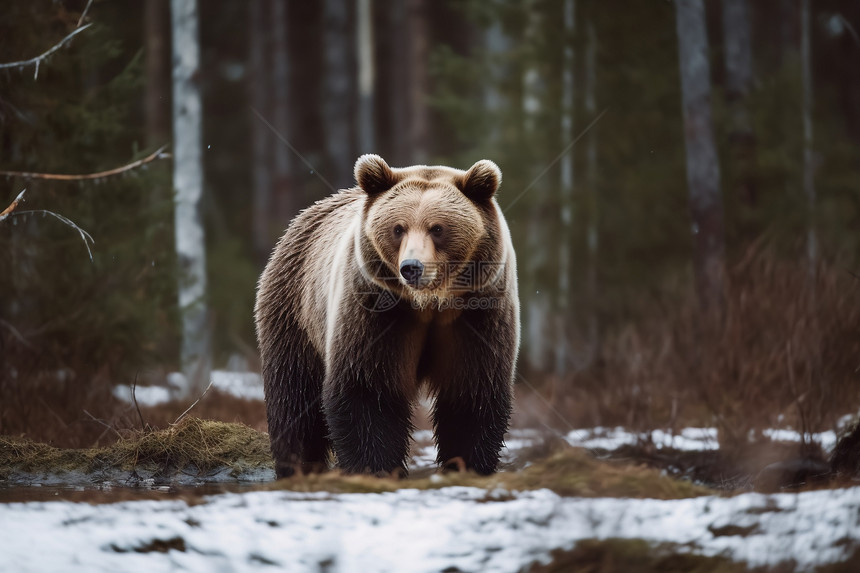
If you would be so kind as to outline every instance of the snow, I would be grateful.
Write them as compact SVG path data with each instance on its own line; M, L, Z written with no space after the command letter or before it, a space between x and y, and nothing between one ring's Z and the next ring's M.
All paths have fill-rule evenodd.
M573 446L596 449L614 450L624 445L632 445L649 438L659 448L671 448L688 451L717 450L719 446L717 439L717 429L710 427L687 427L676 433L659 429L639 434L620 427L611 428L597 427L596 428L571 430L565 437L566 441ZM803 437L802 433L789 429L766 429L762 433L773 440L791 442L800 442ZM827 451L831 451L836 442L836 435L832 430L818 433L806 433L806 439L819 443Z
M548 561L551 549L573 547L580 539L620 537L681 544L690 550L710 555L723 554L757 567L794 559L801 570L844 559L851 544L859 541L860 488L768 495L750 493L728 498L709 496L686 500L562 498L547 490L528 492L488 492L475 488L453 487L432 491L404 490L379 494L344 494L277 492L256 492L209 497L206 503L190 506L183 501L138 501L99 505L60 501L5 504L0 522L0 570L25 572L60 571L68 572L154 570L221 571L253 571L268 564L291 571L382 571L415 572L451 570L496 572L517 571L535 560ZM182 542L185 550L138 552L156 540ZM728 535L719 529L728 525L755 528L748 536Z
M234 397L251 400L264 400L263 383L260 375L253 372L237 372L221 370L214 370L211 374L212 387Z
M170 401L172 397L170 389L162 386L136 386L134 390L134 397L140 406L155 406ZM127 403L133 403L131 386L123 385L114 386L112 393L114 397Z
M262 401L264 397L262 379L258 373L242 371L214 370L211 374L211 387L236 398ZM138 405L151 407L165 403L178 398L182 389L187 387L184 375L176 371L167 375L167 386L136 386L134 392ZM113 388L113 396L129 404L133 403L131 386L119 385Z

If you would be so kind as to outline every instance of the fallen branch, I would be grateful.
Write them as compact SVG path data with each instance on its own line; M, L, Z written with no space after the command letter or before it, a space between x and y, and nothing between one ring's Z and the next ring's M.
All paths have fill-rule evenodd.
M19 193L19 194L7 208L0 212L0 222L8 218L11 213L17 208L18 204L22 201L24 193L26 192L26 188Z
M19 177L27 179L37 179L50 180L71 181L90 180L99 179L123 173L144 165L158 159L165 159L171 156L163 151L168 147L164 145L146 157L128 164L109 170L95 173L83 174L59 174L28 172L10 171L0 170L0 175L11 177Z

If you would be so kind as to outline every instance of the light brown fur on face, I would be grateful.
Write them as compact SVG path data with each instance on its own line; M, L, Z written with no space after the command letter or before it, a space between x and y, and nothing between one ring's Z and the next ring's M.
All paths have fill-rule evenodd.
M465 261L470 261L476 247L487 234L481 211L458 189L451 184L449 178L429 180L414 178L407 179L379 197L369 206L363 231L382 261L403 287L403 295L418 300L434 296L443 298L449 295L450 279ZM424 276L417 287L410 286L399 274L400 265L407 259L416 259L425 266Z

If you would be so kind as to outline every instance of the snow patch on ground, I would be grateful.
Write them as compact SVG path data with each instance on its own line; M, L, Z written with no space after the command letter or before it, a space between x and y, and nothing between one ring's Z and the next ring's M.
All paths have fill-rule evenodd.
M254 372L215 370L211 372L211 387L236 398L262 401L264 397L262 380L260 375ZM134 394L139 405L148 407L155 406L177 399L187 384L183 375L177 371L167 375L168 386L135 386ZM132 388L127 385L118 385L113 388L113 396L129 404L133 403L132 394Z
M570 445L591 449L602 449L612 451L624 445L633 445L648 439L659 448L670 448L687 451L718 450L719 446L717 439L717 429L708 427L699 428L695 427L685 428L678 433L658 429L650 432L638 433L628 431L621 427L610 428L597 427L588 429L573 430L564 437ZM799 432L788 429L769 429L762 432L765 436L777 441L800 442L804 436ZM831 451L836 442L836 435L832 430L819 433L807 433L805 439L819 443L827 451Z
M620 537L681 544L690 550L710 555L721 554L755 565L770 565L794 559L801 569L841 560L860 539L857 516L860 511L860 488L771 495L745 494L730 498L708 496L686 500L562 498L547 490L493 496L482 489L454 487L431 491L404 490L379 494L305 494L290 492L258 492L212 496L206 504L189 506L183 501L138 501L104 505L64 502L19 503L4 505L0 529L1 568L20 572L63 571L67 572L172 570L205 571L253 571L266 564L290 571L355 571L436 572L446 570L501 572L516 571L536 560L547 561L552 549L573 547L579 539ZM160 553L152 548L174 548Z

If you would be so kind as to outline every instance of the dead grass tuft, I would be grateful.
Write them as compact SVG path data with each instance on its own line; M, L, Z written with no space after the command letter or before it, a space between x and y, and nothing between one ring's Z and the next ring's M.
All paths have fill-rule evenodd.
M62 449L20 438L0 436L0 472L14 470L30 473L77 472L89 473L110 468L130 470L140 466L155 467L164 471L179 470L191 467L203 472L222 467L235 469L272 466L268 436L244 425L187 417L177 424L162 430L128 432L114 444L106 447L79 449Z

